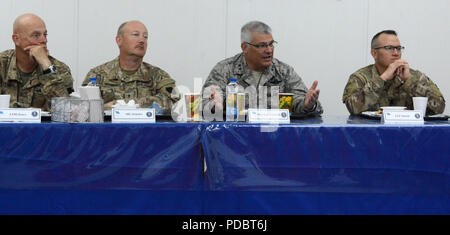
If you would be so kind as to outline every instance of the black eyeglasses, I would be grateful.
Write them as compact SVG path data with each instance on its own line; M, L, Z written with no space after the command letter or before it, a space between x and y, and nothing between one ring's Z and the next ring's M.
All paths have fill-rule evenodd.
M273 40L274 41L272 41L269 43L268 44L266 43L257 44L257 45L246 42L244 42L256 48L257 49L265 49L269 47L274 48L275 44L277 44L277 42Z
M384 49L389 52L393 52L395 50L399 51L397 52L401 52L406 48L402 46L383 46L381 47L374 48L375 50L383 48Z

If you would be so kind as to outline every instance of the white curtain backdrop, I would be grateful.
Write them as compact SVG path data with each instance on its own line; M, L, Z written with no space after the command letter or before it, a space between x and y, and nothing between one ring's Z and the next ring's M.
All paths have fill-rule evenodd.
M0 11L0 51L14 48L11 38L13 21L19 15L30 12L39 15L46 23L49 35L49 48L52 55L66 63L71 69L75 82L74 86L78 87L90 69L118 56L115 34L120 24L129 20L140 20L146 25L150 32L148 52L144 60L167 71L179 84L194 90L194 78L199 77L206 79L211 69L217 62L240 52L240 27L250 20L260 20L272 26L274 39L279 42L275 50L275 57L293 66L309 87L315 79L319 81L321 92L320 100L324 107L325 115L344 115L349 113L341 100L344 87L350 74L360 68L373 63L370 53L370 40L375 33L385 29L393 29L397 31L401 42L406 48L403 58L409 61L411 67L420 70L426 74L438 85L446 100L450 100L450 78L448 74L450 66L450 0L238 0L63 0L2 0ZM450 114L449 110L448 104L445 113Z

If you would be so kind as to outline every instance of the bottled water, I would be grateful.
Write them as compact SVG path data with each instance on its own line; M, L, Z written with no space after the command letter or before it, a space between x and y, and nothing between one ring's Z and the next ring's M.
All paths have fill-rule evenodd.
M86 85L89 86L97 86L97 79L95 78L90 78L90 82Z
M237 99L238 90L237 79L233 78L231 78L229 83L226 88L226 121L230 121L233 122L238 121Z

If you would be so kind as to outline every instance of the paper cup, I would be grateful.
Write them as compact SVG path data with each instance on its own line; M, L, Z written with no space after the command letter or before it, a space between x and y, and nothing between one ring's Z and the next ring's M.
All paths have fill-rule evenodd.
M5 109L9 108L10 102L10 95L0 95L0 109Z
M186 115L187 121L200 121L200 111L201 101L201 97L200 93L186 93L184 95L186 107Z
M279 93L279 109L288 109L290 113L292 113L293 99L293 93Z
M413 97L413 102L414 110L418 110L422 111L423 116L426 116L426 111L428 99L428 97Z

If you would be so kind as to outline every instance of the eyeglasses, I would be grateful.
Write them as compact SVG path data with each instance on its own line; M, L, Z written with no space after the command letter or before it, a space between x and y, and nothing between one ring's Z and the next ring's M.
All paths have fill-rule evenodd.
M266 43L257 44L257 45L246 42L248 44L256 48L257 49L261 50L262 49L267 49L269 47L273 48L276 46L274 45L278 43L277 42L273 40L274 41L272 41L269 43L268 44Z
M406 48L402 46L383 46L381 47L374 48L375 50L383 48L384 49L389 52L394 52L394 50L398 50L396 51L401 52Z

